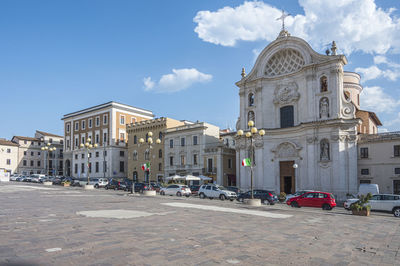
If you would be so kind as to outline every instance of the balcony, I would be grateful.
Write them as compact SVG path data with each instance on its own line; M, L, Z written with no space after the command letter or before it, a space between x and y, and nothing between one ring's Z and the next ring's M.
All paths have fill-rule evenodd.
M202 173L205 174L216 174L217 172L217 168L215 167L210 167L206 168L202 168Z

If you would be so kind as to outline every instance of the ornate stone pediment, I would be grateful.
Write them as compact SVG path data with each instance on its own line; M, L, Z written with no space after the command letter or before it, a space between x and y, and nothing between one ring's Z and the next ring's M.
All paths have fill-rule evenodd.
M276 104L287 104L298 100L300 96L297 85L294 81L289 83L283 84L278 85L274 93L274 98L273 102Z
M288 158L299 157L299 152L301 149L301 147L299 147L295 144L290 142L285 142L280 144L275 148L271 150L271 151L275 153L275 157L278 158Z

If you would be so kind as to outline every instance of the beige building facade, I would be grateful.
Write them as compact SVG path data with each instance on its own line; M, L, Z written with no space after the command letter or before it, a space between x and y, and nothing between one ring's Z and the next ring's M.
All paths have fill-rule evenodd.
M8 140L4 139L0 139L0 171L4 171L9 173L12 174L17 173L18 163L18 144Z
M164 117L132 123L127 125L127 132L129 137L128 144L128 178L136 182L148 182L149 178L149 171L143 171L141 166L150 161L150 181L162 182L164 175L164 158L165 154L164 149L164 134L165 130L183 125L184 122ZM146 142L142 144L138 141L142 138L146 141L148 138L148 132L152 132L153 144L150 145ZM156 143L157 138L161 140L161 144Z
M154 115L151 111L111 101L103 104L91 107L64 115L62 119L64 122L64 133L65 137L64 148L64 164L65 166L64 175L79 178L86 178L88 171L91 177L122 178L127 176L127 146L128 138L126 128L126 124L132 123L145 120L153 119ZM80 148L80 145L85 143L90 139L92 144L97 144L98 147L90 150L90 151ZM86 162L89 155L89 164Z

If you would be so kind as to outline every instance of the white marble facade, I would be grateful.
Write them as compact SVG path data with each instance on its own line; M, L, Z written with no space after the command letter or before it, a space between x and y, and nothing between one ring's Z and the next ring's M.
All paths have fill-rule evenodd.
M273 190L278 193L286 189L292 190L311 189L332 192L340 199L345 198L347 193L355 193L357 189L357 152L356 141L358 120L355 115L356 108L352 102L345 97L343 82L344 73L342 68L347 62L345 55L323 55L314 51L306 41L296 37L292 37L286 32L281 32L278 38L267 46L260 54L252 70L247 76L242 72L242 79L235 84L239 87L240 103L240 116L237 123L237 129L247 129L247 124L249 120L255 119L255 126L259 129L265 129L266 135L255 140L255 162L254 183L256 188ZM250 168L241 166L241 160L248 155L248 142L243 138L237 138L237 172L240 188L247 190L250 186ZM299 168L293 169L292 180L294 185L290 187L281 184L284 180L282 176L280 162L288 162L297 164Z

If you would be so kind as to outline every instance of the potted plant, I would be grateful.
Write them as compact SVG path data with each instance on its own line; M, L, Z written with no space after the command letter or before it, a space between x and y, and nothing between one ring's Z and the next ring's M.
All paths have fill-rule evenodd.
M286 199L286 193L285 192L281 192L279 196L279 200L281 203L285 201Z
M369 192L366 196L362 195L361 196L359 200L351 205L350 207L353 215L365 216L369 216L371 207L372 206L368 205L369 200L372 198L372 194L370 193Z

